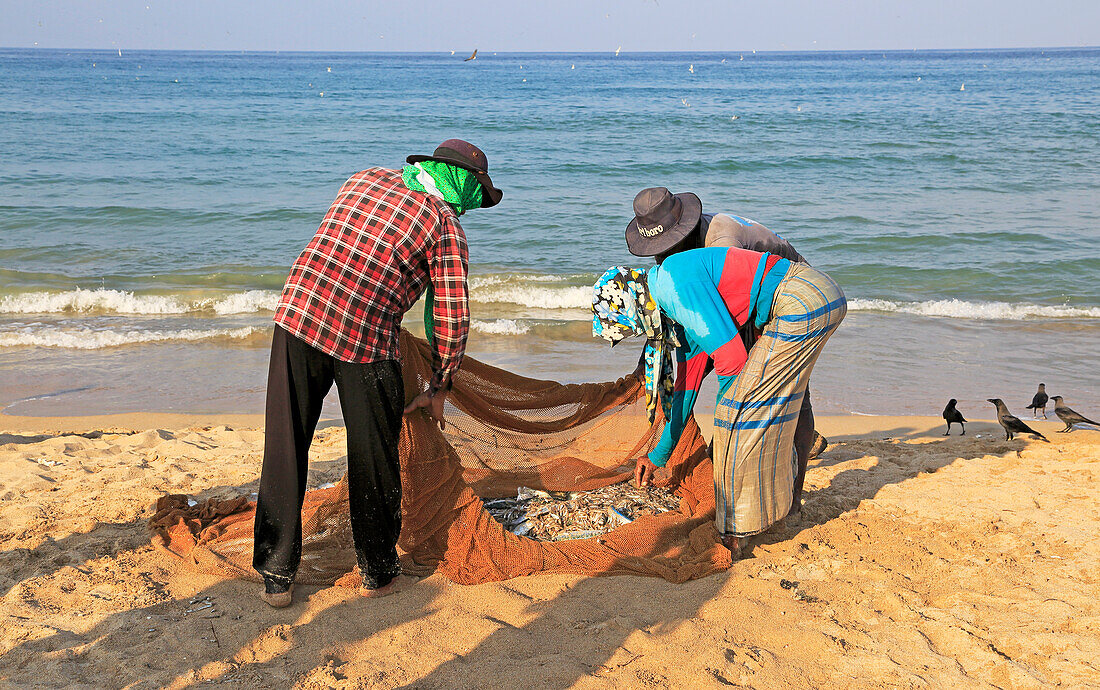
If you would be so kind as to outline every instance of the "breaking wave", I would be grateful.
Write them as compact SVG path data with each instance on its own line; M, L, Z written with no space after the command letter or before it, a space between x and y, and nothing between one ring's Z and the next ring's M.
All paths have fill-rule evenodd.
M27 292L0 297L0 314L163 315L205 314L230 315L273 312L280 296L277 291L255 289L214 296L195 296L183 294L139 294L134 292L107 288L78 289L56 292L43 291ZM471 301L477 303L509 304L527 308L555 310L589 308L591 303L591 287L587 285L548 285L570 281L574 276L532 275L494 276L473 276L469 281Z
M497 319L489 321L471 320L471 328L476 331L487 334L500 335L523 335L530 332L530 326L512 319Z
M57 292L28 292L0 297L0 315L58 314L83 317L108 316L188 316L215 317L272 313L280 297L277 291L255 289L217 295L143 294L109 288L79 289ZM541 321L573 322L589 318L591 287L575 283L587 280L587 276L525 275L483 275L470 278L471 303L491 306L474 306L471 328L479 333L523 336L532 332L531 316ZM911 301L857 298L849 300L849 310L983 321L1013 321L1055 319L1100 319L1100 306L1047 305L993 301L983 302L954 299ZM179 329L114 329L10 331L0 334L0 346L33 345L90 349L130 343L155 342L167 340L201 340L217 337L244 338L247 334L243 328L214 330L187 328L182 322Z
M254 289L214 295L178 294L144 294L109 288L78 288L67 291L36 291L0 296L0 314L159 315L212 314L221 316L273 312L281 295L278 291ZM577 280L586 281L587 276L539 275L513 275L472 275L469 281L471 301L477 303L513 305L526 308L551 310L588 309L591 303L591 288L588 284L576 285Z
M489 275L472 277L470 281L470 294L472 302L513 304L528 308L543 309L567 309L590 308L592 289L587 276L581 275L562 276L556 275ZM586 281L583 285L568 284L579 280ZM554 286L544 285L555 282L567 284Z
M258 290L250 290L245 292L233 294L223 298L213 301L209 308L220 315L243 314L261 312L274 312L281 293Z
M471 292L471 301L487 303L508 303L530 308L547 309L566 309L589 308L592 303L592 288L575 286L555 288L524 286L506 286L488 290Z
M210 312L220 315L243 314L274 310L280 293L261 290L250 290L218 297L190 298L178 295L140 295L132 292L101 288L95 289L78 288L70 291L60 292L30 292L0 297L0 313L13 314L77 313L84 314L175 315L182 314Z
M1084 307L1058 306L997 302L969 302L956 299L915 302L900 302L878 299L853 299L848 302L849 311L869 311L892 312L934 317L941 317L978 320L1019 320L1049 318L1083 319L1100 318L1100 307Z
M585 274L481 274L469 276L469 285L472 290L509 283L524 282L536 283L561 282L580 279L586 280L590 277Z
M100 330L87 328L71 329L48 328L44 329L26 328L0 334L0 347L32 346L89 350L136 344L175 341L198 341L219 339L242 340L262 331L252 326L231 329L130 330Z

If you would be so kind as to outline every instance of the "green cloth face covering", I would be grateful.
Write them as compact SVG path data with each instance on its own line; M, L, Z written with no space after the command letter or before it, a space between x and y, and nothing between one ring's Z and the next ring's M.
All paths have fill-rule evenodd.
M423 161L418 163L405 166L402 171L403 182L409 189L426 193L442 199L451 205L459 216L468 210L481 207L483 198L482 186L470 171L454 165L437 161Z
M460 216L470 209L481 207L483 196L482 186L471 172L463 168L438 161L424 161L405 166L402 171L403 182L409 189L422 192L442 199L451 205ZM429 282L425 293L424 322L426 338L430 345L434 345L434 286Z

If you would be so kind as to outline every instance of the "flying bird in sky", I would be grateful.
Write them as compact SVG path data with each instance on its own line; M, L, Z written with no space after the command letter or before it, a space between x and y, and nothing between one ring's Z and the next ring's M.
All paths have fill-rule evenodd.
M475 48L473 52L469 57L464 59L464 61L471 61L476 59L478 50Z

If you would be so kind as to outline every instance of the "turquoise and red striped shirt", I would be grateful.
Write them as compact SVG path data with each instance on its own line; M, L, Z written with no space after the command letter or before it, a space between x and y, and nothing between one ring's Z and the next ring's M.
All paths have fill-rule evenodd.
M681 345L676 351L677 367L671 417L658 444L649 455L649 460L659 467L664 465L674 449L690 415L702 382L712 368L719 377L719 400L734 381L746 362L748 354L738 330L752 319L756 329L762 329L769 319L776 290L791 263L777 256L736 248L704 248L674 254L648 271L648 286L653 299L667 316L677 323L676 329Z

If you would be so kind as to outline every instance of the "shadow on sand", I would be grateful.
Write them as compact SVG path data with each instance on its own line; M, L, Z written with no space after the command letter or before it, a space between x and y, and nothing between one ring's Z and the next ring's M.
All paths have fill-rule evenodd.
M497 627L471 646L464 645L465 630L444 631L448 644L431 646L442 634L421 621L440 608L443 593L451 605L467 588L451 584L438 575L380 601L362 599L353 589L299 587L292 607L274 611L258 600L258 584L184 572L181 563L148 547L142 521L114 525L101 525L91 532L48 543L38 549L43 559L79 546L86 563L114 556L112 575L121 582L149 571L148 559L163 559L162 601L114 613L86 629L67 630L54 627L51 634L18 643L0 661L0 678L16 684L112 687L183 687L206 683L230 683L238 687L285 687L319 672L331 681L359 678L358 685L419 688L484 687L478 678L508 677L509 669L524 668L524 687L567 688L583 677L604 675L629 666L637 656L624 645L633 633L658 634L697 616L707 601L733 595L721 592L734 571L675 586L655 578L629 577L632 610L622 611L622 597L607 596L612 589L622 589L619 578L561 578L563 589L550 598L524 592L531 577L498 584L522 601L511 612L482 614ZM947 465L964 454L937 453L925 460L900 463L880 460L868 469L844 469L827 486L807 493L805 507L794 533L832 520L886 486ZM420 678L397 667L356 660L346 649L369 640L421 657L419 665L433 668ZM716 650L704 684L723 686L736 684L733 650ZM745 553L751 559L753 546L792 538L792 527L757 537ZM90 552L81 542L101 530L118 536ZM814 467L827 467L845 454L848 443L839 442ZM1006 454L1018 448L1004 442L971 451L976 458L996 450ZM16 581L49 574L49 568L19 571ZM53 679L36 676L42 659L50 659ZM668 679L636 677L637 684L661 684ZM897 428L887 434L900 439L906 431Z

